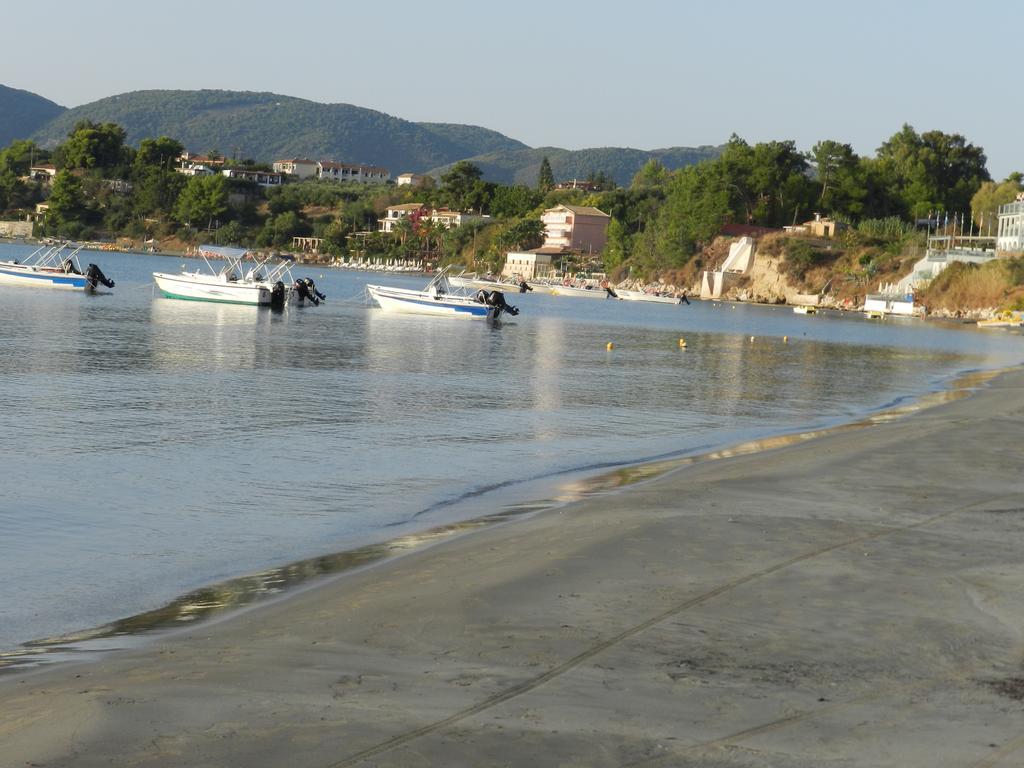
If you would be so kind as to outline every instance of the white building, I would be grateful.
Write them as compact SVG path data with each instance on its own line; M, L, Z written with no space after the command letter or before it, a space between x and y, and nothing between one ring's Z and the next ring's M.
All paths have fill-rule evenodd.
M272 166L274 171L280 173L295 176L300 179L304 179L317 176L319 168L318 162L313 160L296 158L275 161Z
M378 220L378 231L389 233L393 231L396 224L413 213L423 208L423 203L410 203L391 206L386 209L384 218Z
M282 186L283 181L283 177L281 173L243 169L223 168L221 174L230 179L236 179L248 181L262 187L269 188Z
M431 177L413 173L402 173L397 176L395 180L397 186L409 185L412 186L421 186L428 183Z
M1019 193L1015 202L1000 206L998 214L998 227L996 243L996 248L998 252L1019 253L1024 252L1024 193Z
M335 181L346 181L367 184L384 184L391 178L387 169L382 167L343 163L331 161L320 161L318 165L318 170L317 174L319 178Z
M502 270L502 276L516 276L526 280L538 279L548 277L553 273L552 251L560 251L560 249L541 249L531 251L517 252L507 252L505 264Z
M447 229L455 228L473 223L481 223L488 219L490 216L455 211L445 208L433 210L429 217L432 222L443 225Z

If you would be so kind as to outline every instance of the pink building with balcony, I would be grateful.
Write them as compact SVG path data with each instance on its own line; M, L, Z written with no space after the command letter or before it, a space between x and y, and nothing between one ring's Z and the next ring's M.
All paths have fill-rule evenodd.
M561 204L544 212L542 216L545 238L544 247L560 247L579 251L600 252L607 242L607 232L610 216L594 207L576 206Z

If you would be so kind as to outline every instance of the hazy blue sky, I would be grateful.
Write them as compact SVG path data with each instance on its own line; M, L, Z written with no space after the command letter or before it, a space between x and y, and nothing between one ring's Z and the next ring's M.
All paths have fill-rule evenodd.
M733 131L748 140L793 139L804 150L823 137L849 142L861 154L870 154L906 121L922 132L931 129L960 133L986 150L993 177L1024 169L1019 53L1024 4L1003 1L947 2L764 0L653 1L449 2L244 1L54 0L44 3L20 3L3 9L5 36L0 51L0 84L32 91L68 107L131 90L209 88L270 91L327 103L351 103L410 120L464 123L486 126L533 146L653 148L723 143Z

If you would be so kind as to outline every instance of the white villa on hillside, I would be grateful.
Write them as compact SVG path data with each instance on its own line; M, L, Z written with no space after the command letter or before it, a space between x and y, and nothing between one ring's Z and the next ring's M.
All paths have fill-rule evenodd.
M318 165L318 178L336 181L347 181L368 184L384 184L391 178L387 169L382 167L343 163L331 161L321 161Z
M319 162L307 159L293 158L291 159L275 161L272 166L274 171L304 179L317 176L319 168Z
M273 164L274 171L301 179L315 178L333 181L346 181L367 184L384 184L390 180L390 173L386 168L359 164L343 163L332 161L319 161L297 158L277 160Z
M429 182L431 177L414 173L402 173L397 176L395 180L397 186L409 185L412 186L420 186Z
M454 211L446 208L432 209L429 219L434 222L442 225L449 229L458 227L473 223L482 223L490 217L485 215Z
M1024 193L1020 193L1014 202L1000 206L998 213L998 226L996 242L996 251L1010 253L1019 253L1024 252Z
M398 222L424 207L422 203L409 203L390 206L386 209L384 218L378 220L378 231L390 233L394 231L394 227Z

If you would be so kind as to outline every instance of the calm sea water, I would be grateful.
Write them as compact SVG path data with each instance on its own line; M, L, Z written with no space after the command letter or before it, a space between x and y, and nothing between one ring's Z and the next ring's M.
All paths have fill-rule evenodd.
M87 256L118 282L111 296L0 287L0 585L0 652L34 640L93 627L158 607L191 590L255 571L488 512L557 484L563 473L698 451L748 438L847 421L898 400L944 387L958 371L1018 364L1024 356L1021 335L897 320L880 322L835 315L797 316L791 310L704 302L675 306L526 295L508 296L523 312L498 328L472 321L387 315L364 302L365 282L419 286L424 279L298 267L295 273L312 276L329 298L324 306L273 313L264 309L168 300L154 294L151 271L178 271L182 258L90 252ZM0 245L0 259L21 258L31 249Z

